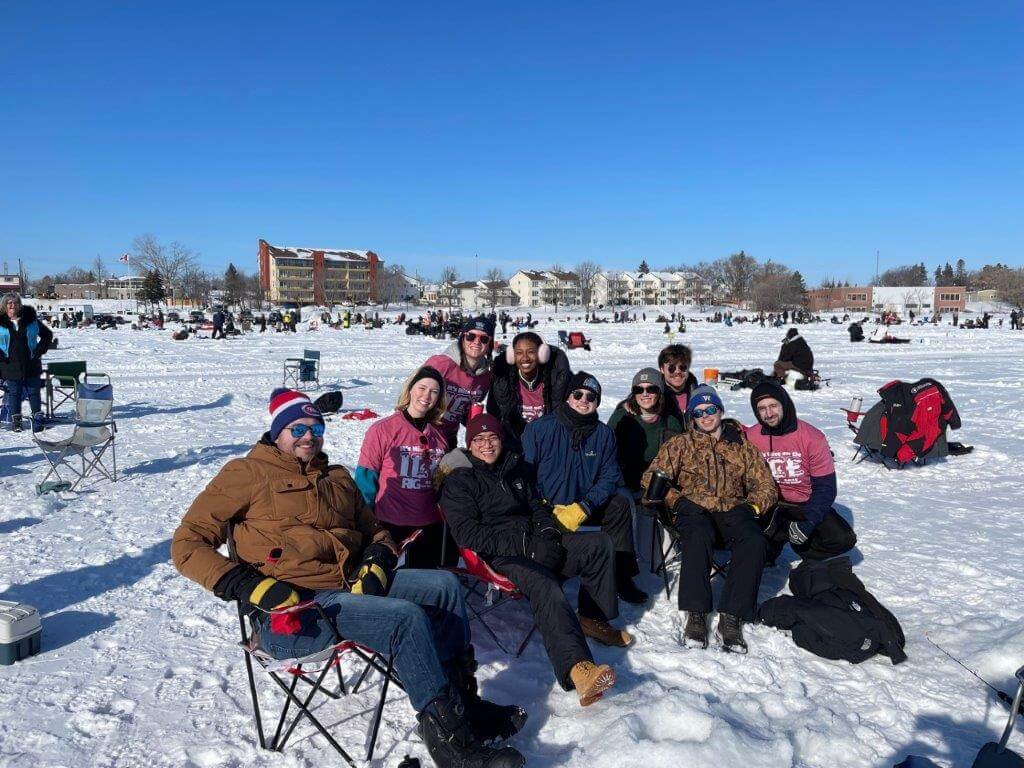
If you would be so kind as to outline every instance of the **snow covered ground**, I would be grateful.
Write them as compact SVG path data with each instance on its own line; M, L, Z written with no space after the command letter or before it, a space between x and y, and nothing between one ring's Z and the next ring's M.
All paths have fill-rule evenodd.
M585 711L557 685L538 641L516 661L505 656L484 633L476 633L486 696L525 705L531 720L515 742L533 766L891 766L910 753L927 756L944 766L964 766L1005 721L1005 711L986 690L924 641L925 631L1007 691L1024 652L1020 463L1024 455L1024 333L898 327L915 341L903 346L851 345L843 324L803 328L832 387L794 394L800 416L824 429L836 452L841 510L852 518L861 540L854 558L860 578L902 619L910 660L897 668L882 658L857 666L821 660L796 648L783 634L760 626L747 629L752 651L745 657L680 648L681 616L662 594L645 609L626 608L623 618L638 638L632 650L594 649L620 673L612 696ZM323 351L325 381L345 389L346 406L388 413L407 373L446 343L403 334L403 329L324 331L173 342L167 332L60 330L60 347L48 359L87 359L91 370L109 372L116 383L119 479L74 495L37 497L33 489L45 465L27 434L0 433L0 542L0 597L36 604L44 616L43 653L0 671L0 764L7 766L315 766L341 764L320 737L302 725L283 756L257 749L233 609L177 574L169 560L169 538L193 496L229 458L242 455L266 427L268 394L281 380L281 361L309 347ZM856 394L873 404L875 390L891 378L915 379L928 374L947 384L965 423L955 438L977 446L972 455L900 472L848 461L852 452L841 409ZM607 418L638 368L653 363L665 341L661 324L586 326L594 351L569 352L572 365L597 374L607 391L600 413ZM696 368L770 367L783 334L780 329L691 323L679 340L694 346ZM426 758L407 699L396 690L386 708L375 764L393 768L406 752ZM340 740L358 755L379 682L368 692L318 710ZM369 422L333 420L329 423L326 451L352 467ZM784 590L790 563L780 563L764 576L762 600ZM530 623L519 605L497 627L510 641ZM748 393L722 391L730 414L751 421ZM565 323L542 322L539 330L552 340ZM656 595L659 579L646 575L645 585Z

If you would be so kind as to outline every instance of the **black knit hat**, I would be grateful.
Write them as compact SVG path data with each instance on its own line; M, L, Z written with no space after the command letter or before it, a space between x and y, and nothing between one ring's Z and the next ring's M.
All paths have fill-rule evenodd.
M569 389L570 393L576 390L583 389L593 392L597 397L597 404L600 404L602 391L601 386L596 377L580 369L572 378Z
M439 371L433 367L425 365L419 368L412 377L408 385L410 389L420 380L427 378L434 380L438 385L439 389L443 394L445 387L443 378Z

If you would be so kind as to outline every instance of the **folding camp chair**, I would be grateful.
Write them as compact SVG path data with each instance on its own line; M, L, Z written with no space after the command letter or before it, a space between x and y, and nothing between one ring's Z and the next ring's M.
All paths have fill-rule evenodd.
M87 361L61 361L47 363L44 373L44 385L46 393L46 413L49 418L53 418L58 408L68 402L74 403L77 396L77 384L79 375L87 371Z
M277 660L260 648L259 629L261 612L257 609L247 615L240 601L237 605L240 634L260 748L282 752L295 728L303 718L307 719L352 768L356 768L356 762L311 712L310 707L318 692L335 701L348 694L341 669L342 655L351 654L366 664L351 691L356 694L372 669L383 675L383 682L371 725L365 761L372 761L384 705L390 683L404 690L393 669L393 659L389 656L386 661L380 653L358 643L342 639L322 607L314 601L307 601L286 609L269 613L271 617L297 616L307 610L319 611L321 620L331 626L334 634L334 644L315 654L297 659ZM253 669L254 660L287 697L279 715L273 736L268 741L264 731L262 712ZM234 545L233 524L228 524L227 539L229 555L234 562L239 562ZM336 672L338 688L335 692L325 687L332 666ZM295 691L300 680L311 688L302 699ZM290 721L288 717L292 706L296 709ZM322 665L320 670L309 669ZM284 681L290 677L290 684Z
M638 504L635 508L642 514L651 519L650 564L650 571L663 577L666 599L670 601L673 588L669 574L669 568L681 562L682 557L680 545L681 531L672 523L670 513L661 505L652 505ZM716 547L713 553L710 569L711 578L726 575L729 565L729 558L720 561L716 556L720 550ZM666 536L669 541L665 543Z
M82 372L76 385L75 418L71 434L65 438L56 437L42 438L39 433L33 433L33 439L51 466L37 488L37 493L44 493L50 490L64 489L74 491L90 474L97 473L116 483L116 448L115 444L116 426L112 415L113 405L113 391L109 376L102 373L91 373ZM73 483L68 483L59 471L62 467L75 478ZM110 449L111 467L104 464L104 457ZM106 383L92 384L88 379L104 379ZM50 476L55 476L57 481L49 481ZM81 471L77 466L79 459L81 463Z
M568 334L567 345L567 349L578 349L582 348L586 351L591 351L590 341L586 339L583 333L578 331L573 331Z
M477 621L490 636L501 650L507 654L508 650L485 620L484 616L509 603L523 599L524 595L518 589L507 577L497 572L473 550L460 547L462 566L448 569L458 575L463 586L466 605L472 616L470 621ZM534 621L516 650L515 657L520 657L538 627ZM479 608L474 604L474 597L482 598L483 604Z
M319 390L320 384L319 380L321 356L320 351L316 350L305 349L301 358L289 358L285 360L283 371L283 387L291 386L297 389L303 388L303 385L310 385Z
M558 345L566 349L568 345L568 333L564 330L558 330Z

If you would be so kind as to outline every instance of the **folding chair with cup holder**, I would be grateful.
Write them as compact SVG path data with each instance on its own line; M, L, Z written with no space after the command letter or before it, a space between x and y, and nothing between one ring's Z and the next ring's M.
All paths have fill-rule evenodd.
M311 599L289 608L268 613L269 617L296 618L302 613L310 610L318 612L321 620L331 627L334 637L333 644L315 654L295 659L277 660L260 647L259 629L261 612L255 608L247 614L240 601L237 606L240 633L259 744L262 749L282 752L298 723L305 717L330 745L353 768L357 768L354 760L312 713L310 707L318 692L335 701L348 694L341 669L341 658L349 653L365 664L351 692L356 694L372 669L383 675L383 682L368 736L366 761L371 763L389 684L405 690L393 671L393 660L361 644L343 639L320 605ZM273 736L268 740L264 731L262 711L253 668L254 661L287 697L279 714ZM233 562L239 562L233 538L233 523L229 523L227 533L228 553ZM332 666L336 670L338 689L334 692L325 687ZM300 680L311 688L302 699L295 691ZM296 710L289 723L288 716L293 705ZM319 670L308 669L322 665Z
M56 490L76 490L91 474L98 474L116 483L116 424L113 418L113 388L108 374L81 372L76 387L75 416L71 434L62 438L47 431L50 437L42 438L39 433L33 433L33 440L43 453L49 464L49 469L36 488L38 494ZM60 472L62 467L75 479L70 484ZM109 448L112 463L109 467L103 462ZM106 383L90 383L89 379L98 379ZM49 481L50 476L55 476L57 481ZM81 461L81 470L76 466Z
M304 385L312 385L317 391L320 387L319 377L320 373L321 353L317 350L305 349L301 358L289 358L285 360L283 368L283 387L293 387L300 390Z

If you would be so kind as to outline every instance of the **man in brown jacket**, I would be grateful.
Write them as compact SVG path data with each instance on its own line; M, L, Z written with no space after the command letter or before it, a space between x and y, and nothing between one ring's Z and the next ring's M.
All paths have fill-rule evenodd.
M276 658L285 659L313 654L334 643L334 632L390 656L418 717L420 732L438 768L520 768L525 760L514 748L490 749L483 742L511 736L525 723L526 713L518 707L501 707L478 697L474 675L476 667L462 593L455 575L444 571L396 569L396 547L364 502L347 469L330 463L321 451L325 425L322 415L302 392L278 388L270 397L271 428L244 458L229 461L194 501L172 539L172 556L178 571L226 600L241 600L259 623L261 648ZM301 612L295 626L286 626L273 611L310 599L322 606L332 628L315 610ZM216 550L225 542L230 523L239 562L227 559Z
M767 541L756 519L777 501L777 490L770 471L759 451L747 441L741 425L733 420L723 421L724 407L715 389L701 385L692 394L687 407L695 428L665 442L641 481L646 492L655 470L667 475L672 486L664 499L679 532L682 559L678 595L680 610L687 611L686 640L707 648L707 615L712 609L710 571L715 544L731 549L732 555L719 605L718 635L724 649L744 653L748 649L742 633L742 623L754 619L761 574L767 557Z

